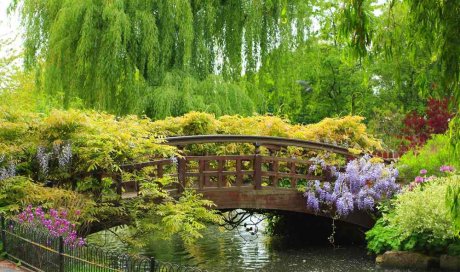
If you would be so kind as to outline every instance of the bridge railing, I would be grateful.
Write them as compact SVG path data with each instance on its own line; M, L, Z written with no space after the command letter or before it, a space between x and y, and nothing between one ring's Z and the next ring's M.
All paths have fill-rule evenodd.
M324 171L320 174L315 174L308 170L313 163L304 157L287 157L277 156L276 151L289 146L298 147L308 150L332 152L350 158L357 156L350 153L347 148L326 144L299 140L274 137L219 135L205 135L203 136L190 136L166 138L166 144L176 146L182 150L189 145L216 143L252 143L254 147L254 154L244 155L211 155L193 156L187 155L176 158L158 160L149 162L126 165L121 168L125 171L134 171L147 167L151 167L151 177L161 178L167 175L177 179L177 188L179 192L187 188L194 188L198 190L210 190L218 188L239 187L251 187L256 190L268 187L294 189L310 180L321 180L330 179L330 174ZM138 181L125 182L119 177L117 184L118 192L139 192L140 186ZM261 147L268 148L268 155L261 154Z

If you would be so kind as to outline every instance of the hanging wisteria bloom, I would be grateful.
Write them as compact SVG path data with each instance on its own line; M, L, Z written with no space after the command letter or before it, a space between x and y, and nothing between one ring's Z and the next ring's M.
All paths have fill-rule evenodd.
M318 212L322 208L329 212L335 211L338 216L345 216L356 210L373 210L377 202L390 198L400 190L400 186L395 182L399 172L391 165L388 166L383 163L372 162L370 156L366 155L361 158L349 162L346 167L344 172L335 172L336 179L333 187L329 182L322 183L318 181L310 182L307 186L304 196L306 197L307 207L313 211Z
M9 163L8 166L0 168L0 180L2 180L16 176L16 165L13 163Z
M64 244L65 244L71 247L80 247L86 244L85 240L77 235L76 225L67 219L68 213L64 210L58 211L54 209L50 209L48 214L40 207L34 208L29 204L24 211L17 216L19 223L36 228L41 229L47 232L54 237L62 237L64 240ZM78 216L81 212L77 211L74 214Z
M60 168L64 168L68 165L70 164L72 157L72 152L70 143L67 143L62 146L60 151L57 157L58 159L58 163Z
M51 154L46 152L46 148L44 147L38 147L36 156L38 161L40 172L45 175L49 174L48 173L49 167L49 162Z

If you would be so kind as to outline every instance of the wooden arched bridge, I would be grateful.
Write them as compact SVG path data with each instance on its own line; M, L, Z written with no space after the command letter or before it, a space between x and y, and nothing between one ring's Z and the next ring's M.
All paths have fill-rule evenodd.
M135 171L147 167L151 168L150 172L154 177L161 178L167 175L177 178L178 182L174 191L180 192L186 189L194 189L203 194L205 198L213 201L220 210L244 209L257 209L287 211L311 214L316 214L306 207L305 199L297 187L311 180L331 180L331 174L324 171L318 175L309 172L309 168L312 164L307 154L311 152L328 152L345 156L348 160L357 157L346 148L324 143L276 137L229 135L200 135L198 136L167 137L165 144L175 146L184 151L184 156L176 158L164 159L141 163L126 165L122 167L123 171ZM190 147L197 146L214 143L221 144L245 144L253 154L235 155L195 155L185 151ZM123 181L120 175L117 184L117 192L125 197L134 197L142 184L132 181ZM373 221L369 215L362 213L354 213L341 220L365 227L372 227ZM282 151L292 147L301 149L304 155L297 157L289 157Z

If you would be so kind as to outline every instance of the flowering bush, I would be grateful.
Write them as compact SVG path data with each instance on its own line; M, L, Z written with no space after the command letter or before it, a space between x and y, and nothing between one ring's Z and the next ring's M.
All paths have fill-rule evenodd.
M63 237L65 244L72 247L83 246L86 244L85 240L77 235L76 225L67 219L68 215L67 211L63 210L58 211L54 209L50 209L48 215L41 207L33 208L30 204L24 211L17 216L19 223L34 227L45 230L47 232L53 237ZM81 212L77 210L75 213L75 216L79 216Z
M434 254L447 253L455 255L460 255L460 241L458 233L454 227L454 220L450 212L447 203L446 194L449 187L458 185L460 182L460 177L455 175L448 177L437 178L430 182L425 183L423 187L419 186L415 188L411 191L407 190L399 194L392 202L392 208L383 212L383 217L379 219L373 229L367 232L368 248L373 252L378 254L388 250L400 250L424 252Z
M414 181L409 184L408 186L408 190L411 191L419 185L423 184L430 181L434 180L438 177L436 175L432 175L428 177L427 176L428 170L424 169L421 169L420 172L419 172L421 176L419 176L415 177ZM449 165L442 165L439 169L440 172L444 174L450 175L450 174L454 173L455 169L455 168Z
M439 173L440 166L447 165L458 169L460 166L460 161L453 156L454 151L453 146L449 141L449 135L445 134L438 135L433 135L431 139L422 147L416 150L405 153L397 162L397 167L400 173L400 177L404 180L413 181L416 176L423 175L419 173L420 169L426 169L429 175Z
M336 179L334 184L327 182L321 183L320 181L310 182L307 186L304 196L306 197L307 207L313 211L318 212L323 208L327 212L335 211L336 216L345 216L356 210L372 210L375 206L376 202L388 199L400 190L400 186L395 182L399 172L392 165L388 166L381 162L376 162L367 155L359 159L352 160L346 165L345 172L336 172L334 168L329 168L335 173ZM316 168L311 166L310 170Z

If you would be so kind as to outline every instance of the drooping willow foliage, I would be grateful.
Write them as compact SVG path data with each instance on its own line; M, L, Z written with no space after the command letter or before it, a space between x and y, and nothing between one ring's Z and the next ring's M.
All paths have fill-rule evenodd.
M205 80L200 84L209 85L208 75L219 72L225 80L239 78L243 71L249 75L254 73L268 54L275 48L293 49L307 37L313 5L311 1L264 0L260 1L238 0L227 1L209 0L89 0L80 1L66 0L13 0L12 8L20 10L26 30L25 51L25 63L29 68L39 65L41 73L41 85L51 96L62 95L64 105L68 106L74 96L83 99L85 106L121 113L142 111L144 96L158 96L154 93L162 92L161 99L170 103L183 103L177 101L192 94L173 92L170 86L154 89L166 82L171 71L179 70L199 80ZM224 86L222 90L213 89L217 94L212 97L229 95L243 100L243 104L249 105L248 95L234 86ZM227 112L228 104L216 105L222 113L233 113L233 109ZM199 91L202 99L208 99L209 90ZM159 116L168 115L166 104L165 109ZM243 112L249 112L254 109L247 106ZM188 75L182 81L187 81Z

